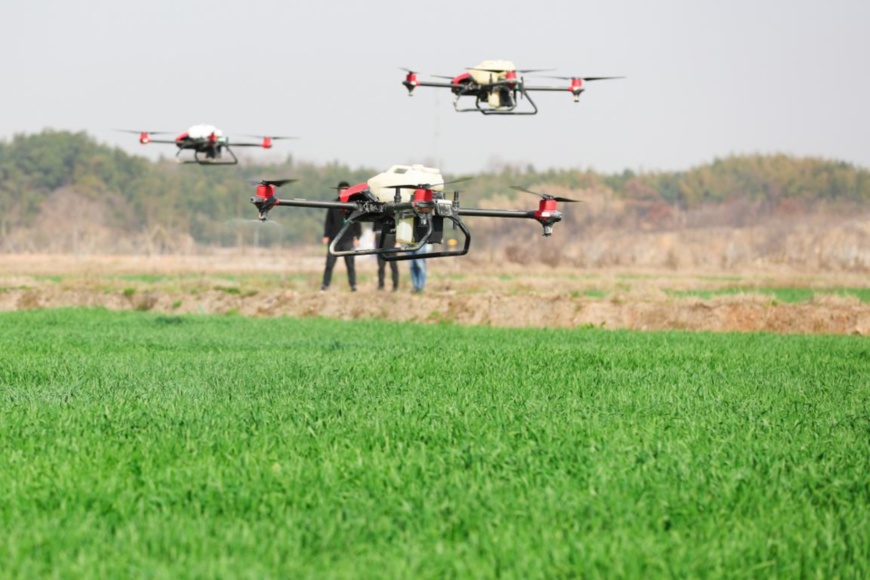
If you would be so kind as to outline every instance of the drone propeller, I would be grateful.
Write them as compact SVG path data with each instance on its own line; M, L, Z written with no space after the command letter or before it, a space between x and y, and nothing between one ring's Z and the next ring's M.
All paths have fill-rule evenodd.
M290 179L268 180L262 180L250 179L246 181L253 185L270 185L276 187L280 187L288 183L291 183L297 181L296 179Z
M516 72L524 74L528 73L545 72L549 72L554 70L556 69L518 69Z
M520 186L511 186L511 188L520 191L532 194L540 197L545 200L553 200L559 202L577 202L582 203L582 200L578 200L541 193L530 190Z
M464 177L440 183L412 184L390 185L383 187L391 189L431 189L435 187L448 185L466 181L473 179L473 177Z
M171 134L175 132L170 131L150 131L138 130L118 129L114 129L115 131L120 132L136 134L160 135L161 134Z
M277 136L263 135L247 134L243 134L239 136L254 138L262 139L279 140L286 140L299 139L299 137L293 136Z
M274 220L268 219L254 219L234 218L224 222L225 225L232 227L242 227L248 224L257 224L265 226L283 227L283 224Z
M572 76L545 76L542 78L548 78L562 80L570 80L579 79L585 82L590 81L603 80L620 79L627 78L623 76L610 76L594 77Z
M498 73L514 72L522 74L540 72L548 72L556 69L515 69L509 70L503 69L472 67L465 67L469 70L475 70L483 72Z

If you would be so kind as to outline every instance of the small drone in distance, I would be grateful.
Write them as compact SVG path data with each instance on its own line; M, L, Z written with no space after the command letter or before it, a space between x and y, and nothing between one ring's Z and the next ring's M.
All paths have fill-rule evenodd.
M257 186L256 193L250 200L258 210L258 218L265 222L270 211L278 206L329 209L338 208L346 212L345 224L329 246L329 253L338 256L376 254L388 261L457 256L468 254L472 235L461 217L465 216L522 219L530 219L542 224L544 236L551 236L554 224L563 218L557 207L558 202L577 202L577 200L535 192L518 186L513 188L541 197L537 209L528 210L464 208L460 206L459 191L454 191L452 199L447 199L444 194L444 186L463 181L469 178L444 181L438 169L415 165L396 165L364 182L340 191L336 201L322 201L291 198L283 199L276 197L276 189L295 180L289 179L251 181ZM373 223L373 230L382 232L373 249L337 250L337 244L355 223ZM444 240L444 226L446 220L464 235L464 243L453 249L430 251L421 254L415 253L429 244L442 244ZM394 247L385 243L393 234L397 243Z
M171 132L157 131L119 130L123 132L139 134L139 142L144 145L151 143L164 144L174 144L178 149L176 156L179 162L187 164L195 163L201 165L234 165L239 162L233 151L228 137L224 135L223 131L212 125L201 124L193 126L173 139L154 139L151 135L158 135L171 134ZM271 136L251 136L262 140L258 142L233 142L232 147L260 147L266 149L271 149L275 140L293 139L297 137ZM184 159L180 158L181 152L189 150L194 151L192 159ZM224 151L229 155L229 159L223 156Z
M570 92L575 103L579 101L580 95L586 90L585 83L600 80L619 79L625 77L575 76L555 76L550 78L570 81L567 86L528 86L519 74L538 72L546 72L547 69L533 69L517 70L513 62L505 60L486 60L476 66L467 68L465 72L455 76L432 75L438 78L449 79L448 83L443 82L421 81L417 78L418 72L405 68L406 76L403 84L411 97L417 87L448 88L455 96L453 107L458 112L479 112L485 115L537 115L538 109L529 92L534 91L557 92ZM525 98L531 106L531 110L518 110L519 98ZM462 97L473 97L475 102L473 107L459 105Z

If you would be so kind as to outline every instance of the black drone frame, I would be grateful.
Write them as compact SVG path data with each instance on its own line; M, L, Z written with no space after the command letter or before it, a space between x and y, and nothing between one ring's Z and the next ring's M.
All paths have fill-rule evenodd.
M408 69L402 69L408 71L408 76L403 84L412 96L415 88L422 87L450 88L455 94L453 105L455 112L477 112L486 115L534 115L538 113L538 109L534 101L526 90L523 78L493 80L489 83L480 84L473 80L461 84L420 81L416 80L416 72ZM495 108L488 104L487 97L492 91L505 90L505 87L510 94L512 101L512 105ZM516 111L519 101L518 96L527 100L532 107L532 111ZM464 107L460 105L460 100L464 97L475 97L475 107Z
M238 164L238 159L228 144L220 144L213 147L181 147L176 154L177 159L183 151L193 149L194 151L194 159L178 160L183 164L214 165L234 165ZM229 154L232 160L226 160L221 156L224 151ZM201 157L201 154L205 154L205 158Z
M368 190L355 194L357 199L350 201L317 201L301 199L280 199L274 196L274 189L291 180L259 181L257 193L250 201L257 207L260 221L266 221L269 211L278 206L344 210L347 214L346 221L329 246L329 253L336 256L378 255L387 261L396 261L416 259L461 256L468 253L471 241L471 235L461 216L530 219L539 222L543 227L543 236L551 236L553 225L562 220L562 214L556 210L556 201L575 201L538 194L542 199L537 211L462 208L459 204L459 191L454 191L452 200L446 199L443 193L427 189L431 184L391 186L397 190L393 202L381 202ZM371 249L338 250L337 245L356 223L370 222L381 232L377 246ZM460 249L417 253L429 243L442 243L445 220L450 222L463 233L464 241ZM413 219L413 243L398 247L384 247L388 235L395 232L397 223L407 219ZM401 201L401 189L415 189L414 200Z
M160 135L170 133L165 131L149 131L118 129L118 131L129 133L139 133L140 144L171 144L177 147L176 158L179 163L184 164L213 165L236 165L240 162L232 149L228 140L224 138L217 138L215 134L206 139L199 138L157 139L152 138L152 135ZM260 143L242 142L232 143L236 147L261 147L267 149L272 148L272 142L276 140L296 139L296 137L247 135L250 137L257 137L262 139ZM180 156L185 151L193 151L193 159L185 159ZM229 155L229 160L223 157L224 151Z
M538 109L534 101L525 89L522 79L513 82L514 86L510 87L510 83L504 81L494 83L484 86L479 85L475 88L475 92L461 93L456 96L453 105L456 112L479 112L485 115L534 115L538 113ZM492 108L488 103L486 99L490 91L495 90L499 90L498 86L507 86L511 94L512 103L509 107ZM475 99L475 107L459 108L459 101L460 97L474 94ZM517 111L516 109L519 103L518 95L528 101L532 108L530 111ZM480 106L483 102L486 106Z
M403 84L408 91L408 95L412 97L417 87L449 88L455 95L453 105L456 112L477 112L487 115L534 115L538 113L538 109L529 91L570 92L575 103L579 101L579 97L585 90L582 83L594 81L624 78L611 76L596 77L572 76L548 76L551 78L570 81L569 87L545 86L533 86L527 88L523 77L517 77L516 73L544 72L548 69L501 70L471 67L467 69L491 73L489 83L479 83L471 78L454 83L454 77L433 76L450 79L450 83L417 80L418 72L405 68L401 69L407 73ZM512 101L510 105L501 105L494 107L488 103L488 98L494 91L507 91ZM516 111L519 102L518 97L528 99L532 110ZM461 107L459 102L462 97L475 97L475 107ZM505 78L495 79L491 74L506 74Z

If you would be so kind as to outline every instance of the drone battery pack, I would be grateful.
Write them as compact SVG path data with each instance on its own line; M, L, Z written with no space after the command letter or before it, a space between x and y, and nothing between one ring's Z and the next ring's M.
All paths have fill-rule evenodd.
M443 242L443 218L433 216L429 218L432 222L432 231L426 243L433 244L439 244ZM415 220L415 239L418 240L422 239L426 234L428 230L428 226L421 223L418 217Z

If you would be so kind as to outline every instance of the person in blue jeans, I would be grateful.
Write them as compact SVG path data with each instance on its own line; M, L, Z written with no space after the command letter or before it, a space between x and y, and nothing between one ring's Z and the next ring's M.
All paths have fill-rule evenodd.
M410 272L412 284L412 293L421 293L424 289L426 281L426 266L424 258L416 258L411 260L410 267ZM429 247L427 243L413 253L419 255L427 254Z

